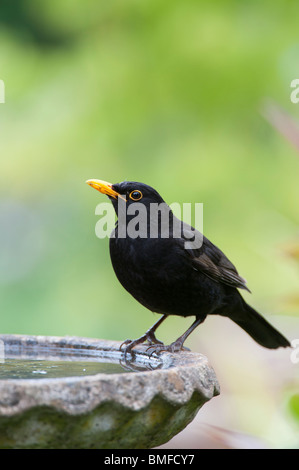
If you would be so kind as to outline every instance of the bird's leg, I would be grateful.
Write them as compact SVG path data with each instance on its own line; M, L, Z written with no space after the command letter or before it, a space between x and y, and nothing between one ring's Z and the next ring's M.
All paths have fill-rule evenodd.
M177 352L183 349L184 349L183 345L188 336L192 333L195 328L204 321L205 317L203 318L196 318L196 319L183 335L182 335L175 341L169 345L158 344L156 345L150 345L147 351L151 350L151 354L155 353L157 354L163 351L167 351L172 353Z
M167 317L169 315L164 314L158 321L154 323L154 325L147 330L144 336L146 337L146 339L150 345L153 344L163 344L161 341L156 338L155 333L156 330L162 323Z
M150 327L141 337L135 340L131 340L129 339L123 342L120 346L120 351L125 344L126 346L124 349L125 354L126 354L133 349L136 345L141 344L148 340L149 345L157 344L161 346L164 344L156 338L155 333L156 330L167 317L166 313L161 318Z

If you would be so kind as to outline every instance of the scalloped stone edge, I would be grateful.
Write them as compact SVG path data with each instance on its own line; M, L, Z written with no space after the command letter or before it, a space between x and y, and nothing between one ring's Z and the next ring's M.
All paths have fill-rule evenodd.
M81 377L30 379L16 379L0 380L0 416L13 416L31 408L42 407L48 407L72 415L77 415L89 413L103 403L114 402L128 409L136 411L146 407L158 395L172 405L182 405L188 402L194 393L199 394L204 403L220 393L219 385L214 371L206 357L199 353L182 351L174 354L164 352L157 358L151 358L152 361L162 361L162 367L156 370L115 374L99 374ZM0 341L12 348L30 348L38 353L42 354L43 348L57 350L57 348L68 348L72 351L82 349L94 354L100 350L110 356L121 357L120 342L77 337L36 336L24 335L0 335ZM134 360L149 360L146 350L146 346L142 345L134 349Z

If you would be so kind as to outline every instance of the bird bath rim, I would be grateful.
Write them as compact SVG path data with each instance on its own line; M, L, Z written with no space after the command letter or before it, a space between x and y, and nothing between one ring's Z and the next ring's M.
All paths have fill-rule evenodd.
M140 345L134 352L132 365L148 362L157 365L156 369L151 370L110 374L101 373L90 375L35 379L0 379L0 449L10 448L101 449L135 449L156 447L168 441L190 423L204 404L219 393L219 386L214 371L205 357L198 353L184 352L172 354L168 352L163 353L157 358L150 358L145 345ZM58 337L15 335L0 335L0 346L4 346L1 360L9 350L30 350L36 357L38 352L45 354L45 350L66 349L73 352L83 349L94 359L101 346L104 354L118 356L122 354L119 350L120 342L74 337Z
M158 358L154 358L147 354L145 345L140 345L134 352L134 363L138 363L138 359L149 360L160 367L152 370L119 373L107 375L102 373L91 375L52 378L32 379L6 379L0 380L0 416L11 416L27 409L39 406L48 406L72 414L85 413L90 411L103 402L114 401L125 407L136 410L148 405L155 395L161 395L165 400L175 404L186 403L195 391L200 393L206 401L219 394L219 387L215 373L205 357L201 354L184 351L173 354L166 352L162 353ZM30 348L32 353L44 353L46 347L50 350L67 348L71 351L82 350L94 355L99 349L115 357L123 355L119 350L121 343L115 341L76 337L36 336L23 335L0 335L0 340L8 352L10 348L23 350ZM206 383L198 378L203 375L207 379Z

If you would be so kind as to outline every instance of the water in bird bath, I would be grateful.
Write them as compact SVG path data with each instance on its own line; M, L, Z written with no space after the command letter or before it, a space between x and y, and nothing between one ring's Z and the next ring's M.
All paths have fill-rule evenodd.
M0 381L11 379L36 379L74 377L79 377L100 374L119 374L131 372L147 371L156 369L162 367L162 362L157 358L150 358L145 355L126 355L120 350L112 351L108 349L104 349L96 344L80 344L75 347L72 341L68 342L63 340L52 343L44 343L41 339L19 341L19 337L13 340L3 336L4 340L0 340Z
M119 363L107 362L72 360L65 361L61 360L56 360L13 358L7 358L4 362L0 364L0 380L9 379L39 379L48 378L69 377L91 375L102 373L107 374L123 373L132 371L133 370L122 366Z

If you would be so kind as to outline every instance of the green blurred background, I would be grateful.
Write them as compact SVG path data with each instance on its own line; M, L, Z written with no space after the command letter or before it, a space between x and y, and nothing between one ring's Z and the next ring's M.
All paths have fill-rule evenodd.
M283 107L295 124L299 116L299 106L290 101L290 82L299 76L299 2L282 0L246 1L113 0L109 2L69 0L2 0L0 7L0 78L5 84L5 104L0 104L0 283L1 333L85 336L119 340L138 337L158 318L138 304L118 283L111 267L107 240L95 237L95 206L106 198L84 184L86 179L97 178L113 182L138 180L154 186L168 202L204 202L204 233L225 252L248 282L253 294L243 295L290 339L299 338L298 264L299 216L299 151L270 123L275 112ZM222 393L203 408L194 422L164 447L168 448L237 447L299 447L299 363L291 362L290 351L268 351L256 344L239 328L226 318L209 318L187 341L189 347L208 356L220 381ZM161 326L159 337L166 342L174 341L194 319L171 318Z

